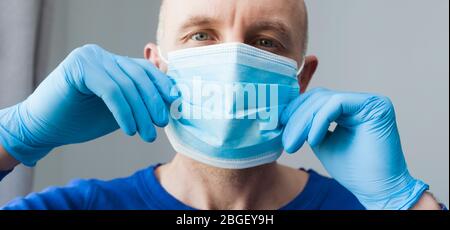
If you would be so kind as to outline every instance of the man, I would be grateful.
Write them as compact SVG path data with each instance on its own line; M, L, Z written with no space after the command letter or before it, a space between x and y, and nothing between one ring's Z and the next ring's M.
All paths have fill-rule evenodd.
M425 183L412 177L408 172L401 147L392 104L384 97L369 94L336 92L323 89L305 91L318 65L317 57L305 55L307 39L307 12L303 1L239 0L226 1L214 0L166 0L162 5L157 45L150 43L145 48L145 60L121 57L109 53L97 46L89 45L75 50L38 88L25 102L0 111L0 169L5 175L19 163L32 167L55 147L88 141L106 135L120 128L128 135L139 134L144 141L151 142L156 138L155 126L166 127L171 144L179 153L170 163L143 170L130 177L111 181L78 180L63 188L54 188L13 201L3 209L253 209L440 209L439 203L427 192L428 187ZM200 73L223 85L235 81L279 86L280 119L274 129L263 130L259 120L217 119L212 122L205 119L175 119L173 106L178 100L183 106L198 105L186 97L186 88L192 91L193 85L183 85L183 81ZM314 172L289 168L275 163L282 148L291 153L300 149L305 142L309 143L318 157L335 180L323 177ZM333 132L327 132L332 121L339 124Z

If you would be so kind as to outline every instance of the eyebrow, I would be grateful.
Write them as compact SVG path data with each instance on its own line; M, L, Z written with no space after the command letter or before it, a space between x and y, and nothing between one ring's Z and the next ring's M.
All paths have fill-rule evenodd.
M198 27L212 25L217 24L217 20L213 18L206 16L192 16L194 17L190 17L180 28L180 31L185 31L189 29L194 27Z
M289 39L293 36L292 31L286 24L280 21L271 20L268 20L264 21L260 21L256 22L251 25L249 30L250 32L269 31L275 31L281 35L282 36Z

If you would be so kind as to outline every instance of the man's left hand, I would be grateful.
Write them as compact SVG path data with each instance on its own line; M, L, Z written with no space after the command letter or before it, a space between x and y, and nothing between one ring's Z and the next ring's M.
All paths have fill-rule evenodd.
M330 175L355 195L367 209L381 209L402 210L412 208L419 200L428 187L425 183L412 177L407 168L397 127L395 112L392 102L387 97L361 93L350 93L336 92L324 89L315 89L302 95L291 103L283 113L281 121L285 128L283 139L283 145L288 153L293 153L299 150L307 141ZM338 123L334 132L329 131L330 126L334 122Z

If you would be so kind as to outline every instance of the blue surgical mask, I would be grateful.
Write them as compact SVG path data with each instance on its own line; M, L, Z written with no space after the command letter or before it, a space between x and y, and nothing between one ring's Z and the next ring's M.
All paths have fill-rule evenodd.
M174 80L181 94L181 98L171 105L171 119L166 131L169 141L177 152L198 161L211 166L228 169L244 169L262 165L276 161L283 153L282 138L283 128L280 124L279 119L281 113L288 104L300 94L300 87L297 78L303 67L298 68L296 61L241 43L227 43L221 44L180 50L169 53L166 61L168 65L168 75Z

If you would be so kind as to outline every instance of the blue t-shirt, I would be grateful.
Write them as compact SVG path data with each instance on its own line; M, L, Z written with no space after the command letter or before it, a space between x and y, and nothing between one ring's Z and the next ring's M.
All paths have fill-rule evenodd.
M0 209L9 210L125 210L193 210L193 208L186 205L179 201L167 192L158 181L155 175L155 169L159 166L152 166L152 167L139 171L130 177L112 180L113 181L87 180L78 180L71 182L68 186L60 188L56 187L51 187L40 193L33 193L24 198L19 198L12 201L8 204ZM308 171L310 177L303 191L292 201L281 210L359 210L364 209L355 196L334 180L322 176L314 171Z

